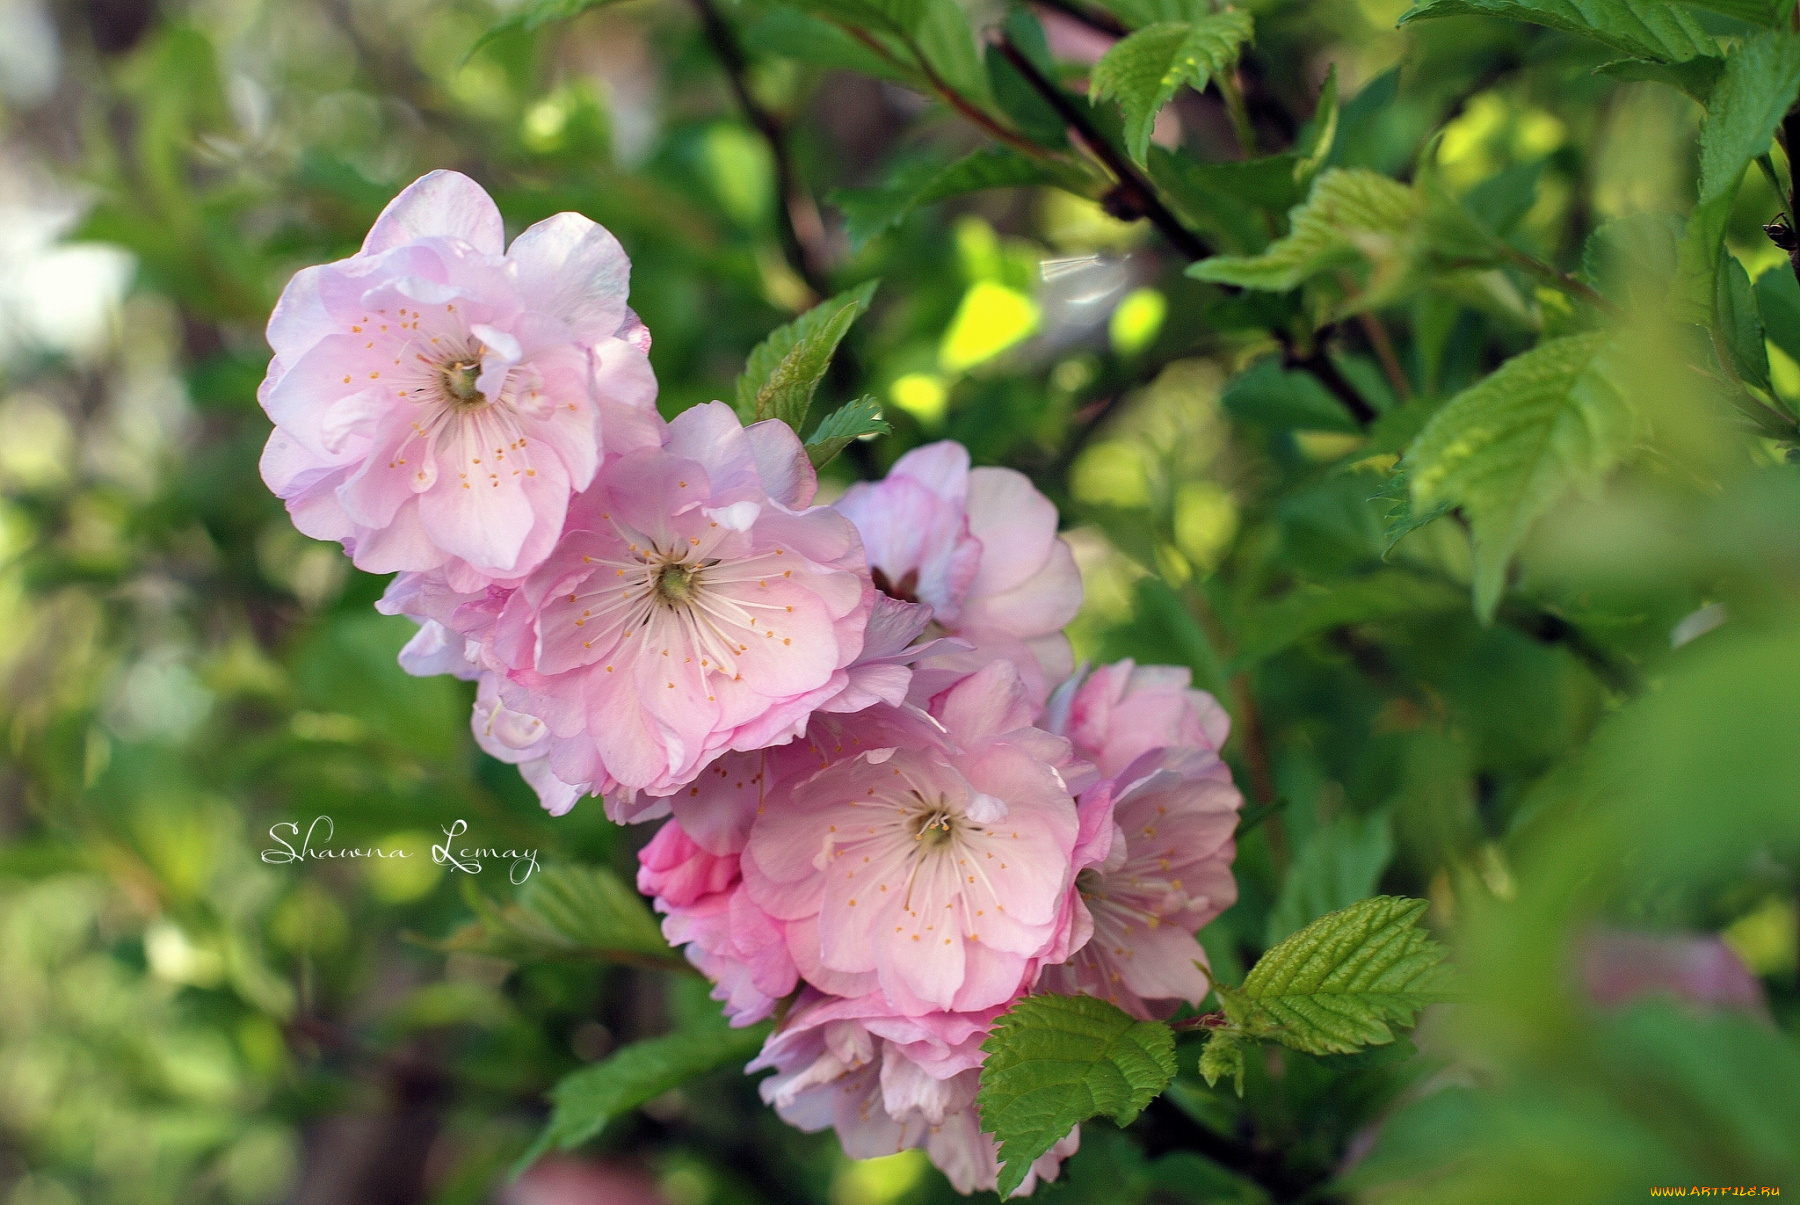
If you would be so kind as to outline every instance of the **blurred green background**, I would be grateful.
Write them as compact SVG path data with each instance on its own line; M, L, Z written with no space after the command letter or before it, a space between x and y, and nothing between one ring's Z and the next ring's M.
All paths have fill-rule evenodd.
M427 849L459 817L480 842L630 873L645 833L608 826L594 801L551 820L515 774L474 749L465 683L406 678L393 660L410 627L370 609L384 585L296 532L258 477L265 316L295 268L351 253L385 200L424 170L454 166L492 190L513 230L567 208L607 224L633 256L632 304L650 327L664 414L729 393L748 348L819 295L879 275L884 283L827 392L880 396L897 431L831 466L840 484L941 436L1025 471L1061 506L1089 594L1073 633L1079 656L1188 664L1235 716L1232 762L1257 820L1240 843L1241 901L1203 936L1224 976L1316 916L1379 890L1424 897L1463 965L1470 999L1393 1046L1362 1056L1258 1055L1244 1100L1203 1087L1186 1044L1177 1086L1127 1133L1093 1122L1052 1201L1639 1201L1657 1183L1800 1185L1796 884L1800 865L1800 481L1781 442L1737 427L1646 366L1647 453L1539 526L1495 625L1470 613L1467 533L1441 520L1384 551L1382 490L1398 452L1437 404L1569 317L1568 301L1506 271L1443 283L1342 329L1337 362L1383 415L1368 433L1266 354L1271 340L1227 311L1250 303L1184 277L1146 224L1114 221L1093 200L1045 188L1002 190L924 210L857 250L827 196L978 138L899 85L817 64L787 11L758 0L723 9L748 57L744 86L782 124L797 183L788 194L689 3L634 0L475 43L510 12L479 0L0 0L0 1199L5 1205L815 1203L874 1205L954 1197L920 1157L856 1164L777 1121L732 1071L659 1098L572 1158L508 1187L504 1173L544 1119L543 1092L566 1072L711 1005L691 978L578 958L509 960L432 948L472 915L466 890L510 900L500 873L459 884L430 862L265 864L270 825L332 818L331 846ZM1407 175L1420 156L1539 259L1595 274L1594 230L1640 255L1657 223L1692 206L1699 107L1670 87L1594 74L1605 48L1528 26L1467 19L1395 29L1394 0L1262 0L1243 75L1256 135L1278 150L1310 115L1329 65L1346 102L1330 161ZM1800 292L1759 227L1780 206L1753 172L1734 211L1729 248L1800 328ZM1159 122L1158 141L1207 162L1239 155L1217 93L1185 95ZM1701 1009L1661 997L1608 1008L1597 941L1649 935L1617 972L1703 996L1728 982L1741 1006ZM1800 403L1800 366L1770 317L1769 366L1778 402ZM1079 59L1084 30L1042 9L1057 54Z

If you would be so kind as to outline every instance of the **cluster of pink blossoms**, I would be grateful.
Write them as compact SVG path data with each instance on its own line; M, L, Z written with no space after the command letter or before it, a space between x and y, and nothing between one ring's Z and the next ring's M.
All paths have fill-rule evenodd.
M640 855L639 885L663 915L664 933L711 979L734 1025L783 1016L752 1070L773 1069L761 1091L785 1119L810 1131L833 1125L849 1155L866 1158L921 1146L963 1192L995 1186L998 1162L974 1105L983 1038L1012 1001L1033 990L1096 994L1141 1017L1167 1014L1207 993L1195 931L1235 900L1233 835L1241 799L1218 755L1229 720L1182 670L1125 663L1075 672L1063 629L1081 604L1081 582L1050 503L1016 471L971 467L965 449L948 441L908 452L881 483L853 485L834 505L815 505L816 477L796 434L778 421L745 426L722 402L659 418L645 328L625 305L629 263L615 239L587 219L564 213L525 230L508 248L494 203L467 177L436 171L395 198L354 257L297 274L269 323L275 355L261 398L274 424L263 475L308 535L340 540L359 568L397 573L380 607L420 623L401 660L409 671L477 680L474 733L486 751L516 765L555 815L596 794L618 822L663 821ZM1079 1140L1076 1131L1036 1163L1021 1192L1052 1176Z

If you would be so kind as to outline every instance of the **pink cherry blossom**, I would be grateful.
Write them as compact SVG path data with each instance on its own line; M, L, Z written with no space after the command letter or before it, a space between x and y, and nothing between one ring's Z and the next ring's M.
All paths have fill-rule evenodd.
M949 690L933 707L945 736L932 746L875 750L827 766L793 788L782 806L765 809L751 828L742 868L752 899L785 924L796 963L809 982L838 995L880 990L906 1016L940 1010L977 1011L1012 999L1042 953L1062 940L1077 824L1076 808L1056 765L1070 761L1066 742L1029 726L1032 704L1012 664L997 660Z
M748 1025L769 1015L778 1001L793 992L798 980L780 925L754 904L742 888L737 854L713 854L694 841L677 820L669 820L639 854L638 890L654 897L656 910L665 914L662 930L672 945L683 947L686 957L715 983L714 998L722 1001L733 1025Z
M786 742L804 730L809 714L846 688L874 599L855 529L833 510L808 506L816 486L804 449L789 428L774 421L743 428L728 406L714 402L686 411L669 425L667 445L610 458L571 510L567 531L550 557L509 598L495 637L495 653L510 669L502 693L510 707L544 719L554 738L550 761L559 780L600 792L613 783L656 796L677 792L720 754Z
M275 426L262 458L262 475L306 535L341 541L359 567L372 572L443 570L457 590L477 589L488 580L520 578L548 553L561 532L570 494L589 485L603 454L656 443L660 436L645 328L625 306L630 263L612 234L579 214L562 213L528 228L507 249L500 214L487 194L466 176L439 170L417 180L386 207L355 256L297 272L275 307L266 332L275 354L258 397Z
M941 631L964 639L974 648L933 660L965 673L1000 656L1014 661L1033 696L1042 702L1049 684L1070 672L1070 648L1061 630L1079 610L1082 594L1079 574L1067 545L1057 537L1057 510L1020 473L1003 468L970 468L968 452L959 444L947 441L915 449L901 458L882 482L853 484L836 505L861 531L877 586L893 598L928 604Z
M995 1142L981 1130L975 1097L982 1054L979 1048L1000 1008L979 1014L935 1013L920 1017L898 1015L880 993L848 999L808 991L748 1069L776 1071L759 1086L763 1096L786 1121L808 1131L834 1127L848 1156L867 1159L921 1146L961 1193L994 1189L999 1171ZM1055 1180L1062 1161L1079 1147L1078 1129L1037 1160L1015 1195L1030 1195L1039 1180Z
M1092 934L1064 964L1046 967L1038 984L1046 991L1097 995L1142 1018L1170 1015L1180 1001L1198 1004L1207 994L1206 955L1193 934L1236 901L1237 889L1230 867L1235 854L1234 834L1242 799L1223 764L1210 750L1151 751L1120 775L1086 792L1081 803L1084 835L1104 827L1111 834L1077 853L1076 885Z
M1102 775L1115 777L1143 753L1162 748L1222 749L1230 730L1230 718L1211 694L1191 688L1191 672L1183 666L1139 666L1128 659L1071 677L1055 693L1046 710L1046 727L1071 739L1081 756L1095 763Z

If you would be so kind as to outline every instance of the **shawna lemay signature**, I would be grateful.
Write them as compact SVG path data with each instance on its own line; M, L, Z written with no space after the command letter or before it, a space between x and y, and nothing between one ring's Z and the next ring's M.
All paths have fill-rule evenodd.
M304 839L296 822L279 822L270 828L269 835L281 847L264 849L260 856L264 863L276 865L313 860L402 859L414 857L414 851L398 848L332 846L335 824L329 816L318 816L306 829ZM476 874L481 872L486 862L506 862L509 866L509 880L516 885L525 883L538 868L536 849L504 849L484 847L451 847L469 829L465 821L458 819L443 829L445 843L430 846L433 863L447 866L454 872ZM315 838L321 824L325 829L322 839L315 846ZM301 840L298 849L289 838Z

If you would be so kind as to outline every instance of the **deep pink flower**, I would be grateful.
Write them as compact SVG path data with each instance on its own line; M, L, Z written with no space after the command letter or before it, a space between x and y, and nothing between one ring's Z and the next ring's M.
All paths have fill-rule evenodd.
M510 673L503 694L511 708L543 718L553 735L551 762L559 780L598 792L617 785L657 796L675 793L722 753L786 742L803 731L811 713L845 689L874 600L855 529L833 510L809 506L816 482L804 451L791 429L773 420L744 429L727 406L715 402L686 411L669 425L667 445L610 458L571 510L567 531L550 557L508 599L493 646Z
M660 432L644 327L625 306L630 263L612 234L584 217L565 212L532 226L506 248L500 215L485 191L463 175L438 170L413 183L386 207L355 256L297 272L275 307L266 332L275 354L258 397L275 426L262 458L263 479L286 502L297 528L314 538L340 540L359 567L372 572L443 570L458 590L525 574L548 553L561 531L570 494L590 482L603 454L656 443Z
M970 470L968 452L959 444L947 441L915 449L901 458L882 482L853 484L836 505L861 531L877 586L891 597L928 604L940 629L973 645L973 650L932 659L965 673L998 656L1014 660L1035 700L1042 701L1050 683L1068 674L1071 664L1068 642L1060 631L1080 609L1081 581L1068 546L1057 537L1057 511L1021 473L989 466Z
M940 1010L977 1011L1013 998L1038 957L1063 937L1077 823L1075 805L1056 766L1069 761L1067 742L1028 726L1033 707L1014 667L997 660L945 693L933 709L945 736L929 747L883 749L833 763L794 787L782 806L765 809L751 829L742 872L753 899L785 924L796 963L809 982L838 995L857 995L878 989L905 1015Z
M1230 718L1211 694L1191 688L1191 672L1183 666L1139 666L1127 659L1070 678L1057 689L1046 710L1046 726L1072 740L1080 756L1094 762L1102 776L1117 776L1144 752L1166 748L1221 750L1229 734Z

